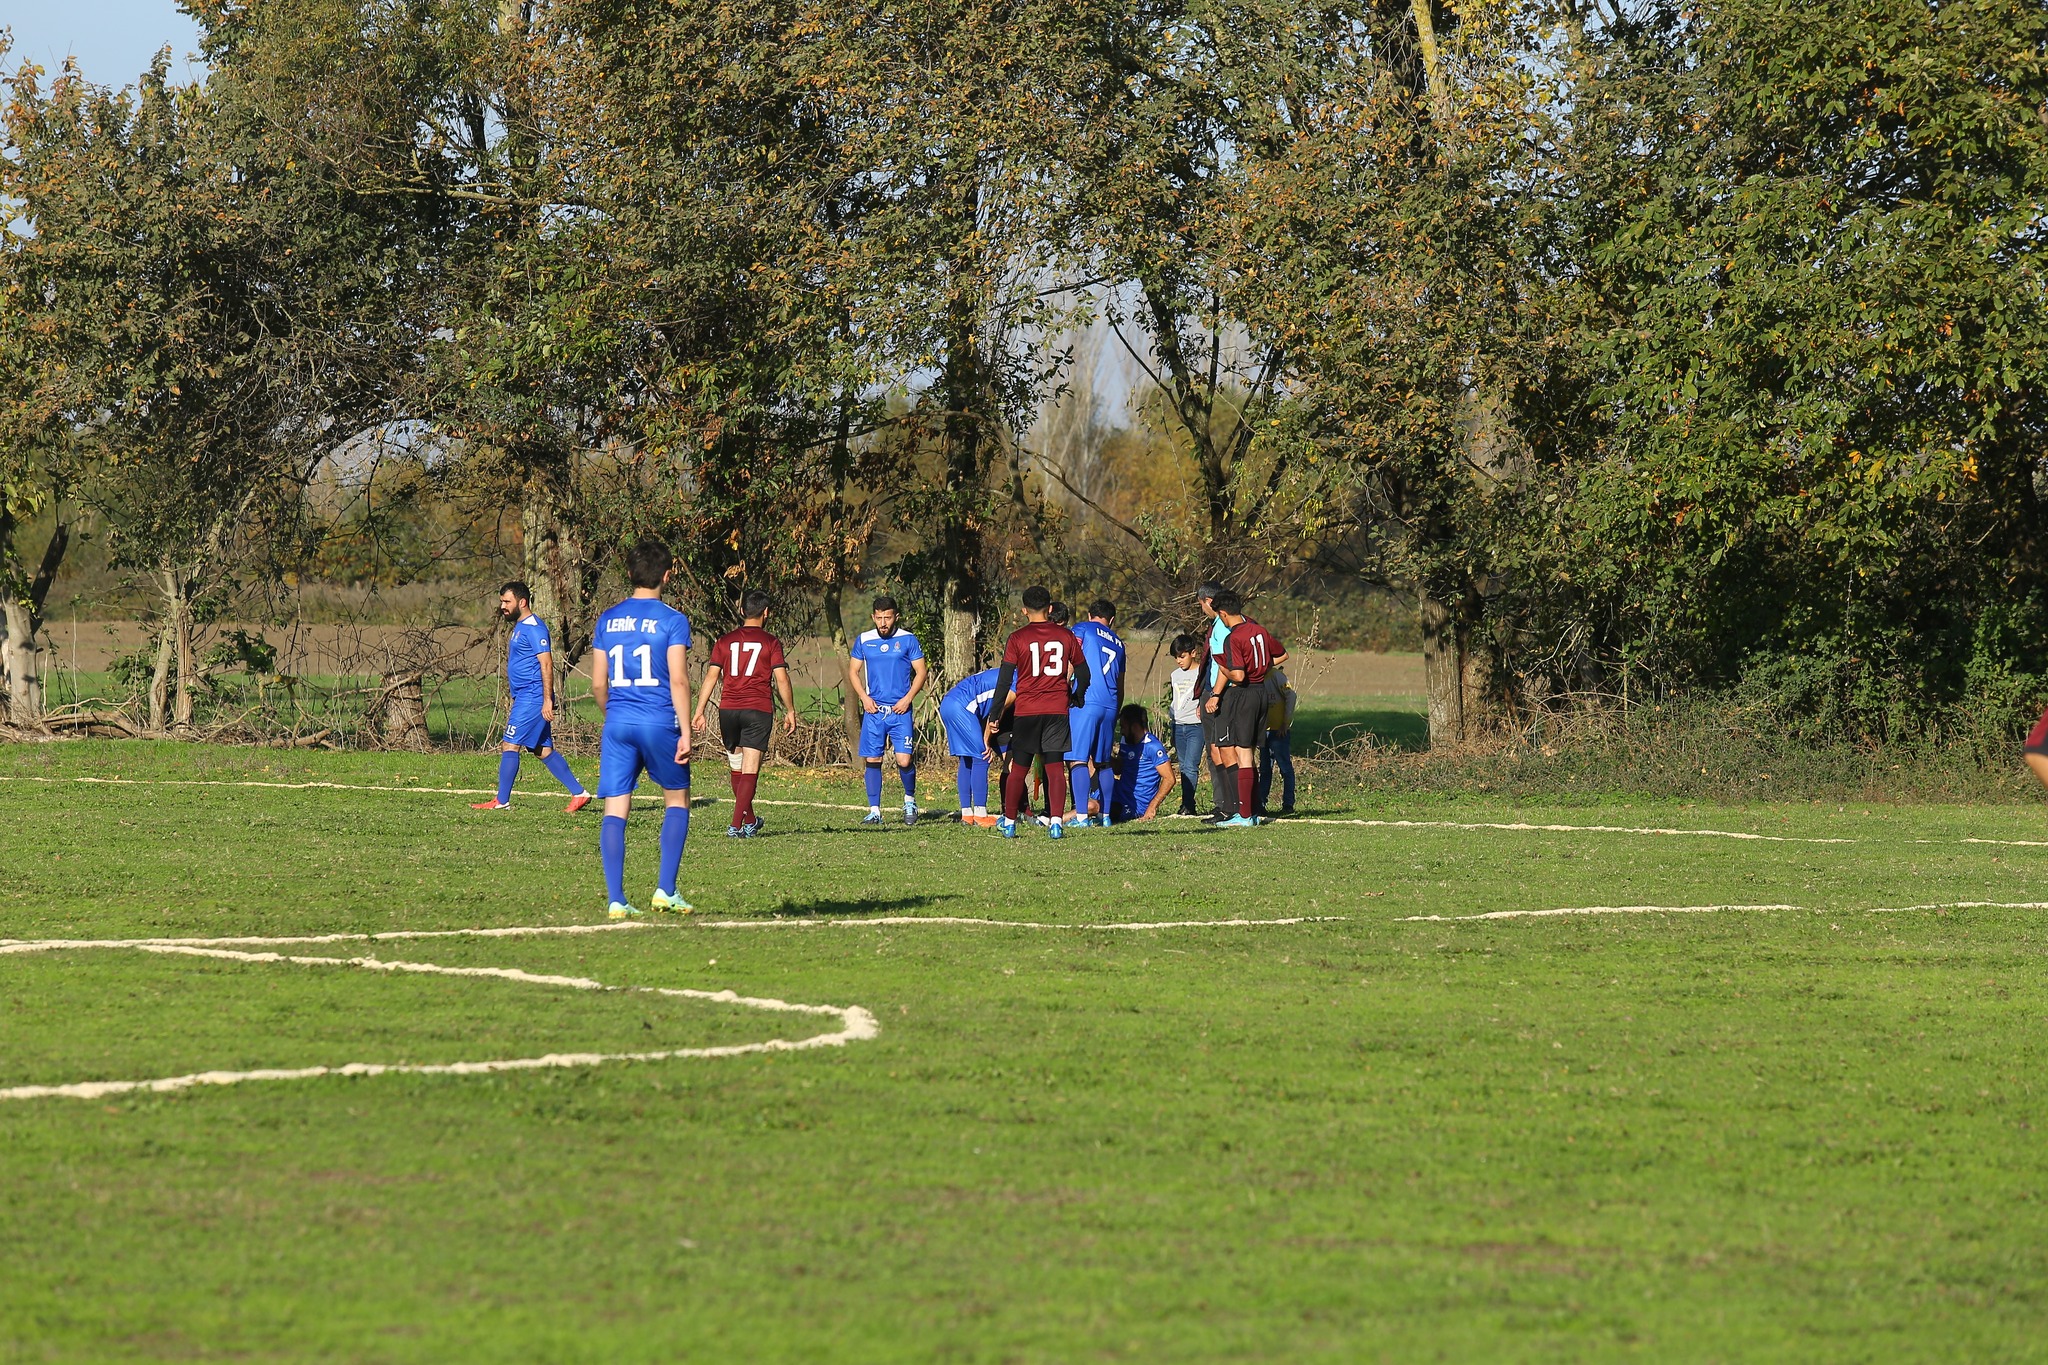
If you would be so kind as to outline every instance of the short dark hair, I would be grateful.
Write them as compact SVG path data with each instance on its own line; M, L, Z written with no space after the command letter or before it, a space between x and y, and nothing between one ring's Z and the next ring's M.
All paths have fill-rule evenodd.
M1142 727L1149 727L1149 715L1147 710L1141 703L1131 702L1123 706L1119 712L1119 724L1124 725L1135 721Z
M1169 652L1176 656L1200 651L1201 643L1192 635L1183 633L1175 636L1169 644Z
M901 611L896 597L885 594L874 597L870 613L886 611L895 612Z
M1105 598L1098 598L1089 605L1088 610L1090 617L1106 620L1112 620L1115 616L1115 608L1113 603Z
M1021 597L1022 604L1025 609L1033 611L1047 610L1052 604L1053 600L1049 590L1041 585L1033 585L1024 590Z
M531 601L531 592L529 586L525 581L515 580L501 584L500 593L511 592L517 600Z
M1240 594L1230 590L1223 590L1217 594L1213 600L1212 605L1219 614L1243 615L1244 603Z
M660 588L665 575L672 569L674 561L671 551L659 537L645 536L634 543L627 553L628 580L633 588Z
M1048 609L1049 613L1049 619L1055 624L1066 625L1072 617L1066 602L1057 601L1052 603Z
M743 593L740 599L740 610L743 618L751 618L764 615L770 608L770 597L761 589L749 589Z
M1197 600L1208 599L1214 600L1223 590L1221 586L1213 582L1204 582L1198 585L1195 594Z

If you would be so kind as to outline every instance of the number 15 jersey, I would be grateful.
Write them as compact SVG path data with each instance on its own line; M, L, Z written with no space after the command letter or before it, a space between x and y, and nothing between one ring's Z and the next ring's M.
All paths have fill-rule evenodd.
M1078 653L1078 642L1070 629L1047 622L1031 622L1013 633L1007 642L1002 661L1014 670L1017 716L1067 714L1070 680ZM1002 699L998 697L992 705L1000 707Z
M676 729L679 724L672 699L668 647L678 644L687 650L692 640L688 616L655 598L629 598L599 616L594 632L594 647L605 660L610 685L605 722Z

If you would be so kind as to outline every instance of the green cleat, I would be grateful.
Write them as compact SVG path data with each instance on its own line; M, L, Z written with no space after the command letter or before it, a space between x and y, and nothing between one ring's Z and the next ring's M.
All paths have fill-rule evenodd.
M623 902L609 902L608 918L613 921L620 921L639 918L643 916L643 912L637 908Z
M678 894L665 893L657 889L651 896L651 906L654 911L677 914L691 914L695 907Z

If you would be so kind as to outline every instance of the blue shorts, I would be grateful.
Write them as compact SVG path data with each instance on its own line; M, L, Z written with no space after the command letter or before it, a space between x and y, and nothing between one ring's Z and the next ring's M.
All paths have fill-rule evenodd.
M542 697L536 695L529 698L515 696L502 741L533 752L552 747L552 723L542 718Z
M691 785L689 764L674 761L680 730L656 725L605 724L601 739L597 797L604 798L631 795L637 788L643 771L665 790L688 789Z
M860 756L864 758L880 758L893 746L895 753L908 755L913 751L913 718L909 713L897 714L886 705L874 714L863 713L861 727Z
M1116 711L1107 708L1085 707L1069 710L1070 748L1066 756L1068 762L1092 761L1099 765L1109 763L1112 758L1115 735Z
M956 757L979 758L986 748L984 723L969 712L941 704L940 713L947 739L949 753Z

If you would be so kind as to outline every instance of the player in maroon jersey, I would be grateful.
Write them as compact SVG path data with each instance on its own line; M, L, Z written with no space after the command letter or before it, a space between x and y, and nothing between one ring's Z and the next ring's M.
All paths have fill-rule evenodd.
M2044 785L2048 785L2048 711L2044 711L2026 737L2023 749L2023 760L2028 768Z
M1009 636L1000 664L987 732L991 741L1006 699L1014 698L1008 762L1003 781L1004 818L996 826L1006 839L1018 837L1017 821L1033 757L1042 757L1046 777L1051 837L1061 839L1067 782L1064 758L1072 743L1068 713L1073 698L1086 688L1088 673L1073 632L1050 621L1051 595L1045 587L1033 585L1021 595L1027 624Z
M1240 595L1227 589L1214 599L1214 609L1228 630L1222 660L1223 686L1218 706L1220 743L1224 752L1227 775L1234 778L1238 797L1237 813L1219 824L1229 827L1248 827L1259 823L1253 812L1258 763L1268 705L1267 680L1272 668L1288 658L1282 644L1262 626L1246 617Z
M719 714L721 737L728 756L734 803L728 837L752 837L760 832L763 823L752 808L760 767L772 738L773 701L770 684L781 699L786 733L795 731L797 719L789 671L781 641L763 628L771 605L765 592L749 589L741 597L742 626L721 636L712 646L711 658L692 720L693 731L706 729L705 712L714 684L722 684Z

